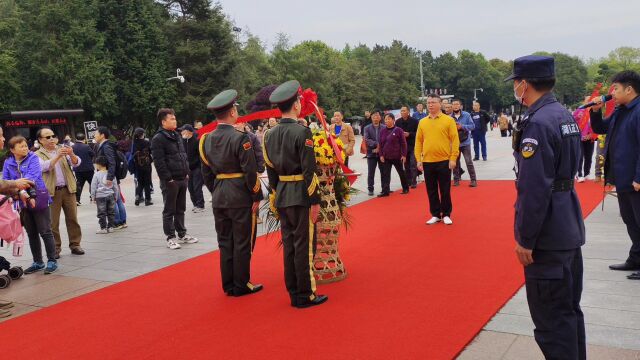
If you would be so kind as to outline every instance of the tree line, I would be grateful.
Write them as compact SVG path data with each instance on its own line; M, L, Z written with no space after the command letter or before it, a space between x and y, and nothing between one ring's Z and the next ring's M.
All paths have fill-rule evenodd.
M420 60L422 64L425 89L443 89L461 99L469 109L476 89L483 88L477 95L484 108L498 111L514 106L512 85L502 81L511 72L512 62L499 59L487 59L482 54L466 50L434 56L431 52L415 49L397 40L387 45L358 45L335 49L320 41L306 41L292 45L285 34L279 34L271 50L256 36L244 33L239 37L220 5L207 0L58 0L0 0L0 112L7 111L65 108L84 108L87 118L122 129L140 126L150 129L156 128L155 113L159 107L174 107L182 123L211 119L205 108L208 101L221 90L232 87L240 92L242 105L249 103L263 86L282 82L294 78L317 91L321 106L330 111L341 110L346 116L359 115L374 108L387 109L416 104L421 93ZM570 106L577 104L599 82L606 82L614 73L626 69L640 70L640 48L615 49L605 58L588 60L562 53L554 53L558 80L556 92L561 102ZM186 82L166 80L174 76L177 68L181 69Z

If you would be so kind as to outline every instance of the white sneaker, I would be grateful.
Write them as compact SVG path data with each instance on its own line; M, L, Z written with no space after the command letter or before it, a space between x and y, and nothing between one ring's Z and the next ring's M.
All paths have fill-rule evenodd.
M428 225L432 225L437 223L441 221L442 220L438 217L433 217L425 223Z
M578 183L582 183L585 182L585 177L578 177Z
M202 208L196 207L192 209L192 212L195 213L200 213L205 211L205 208Z
M106 229L98 229L96 232L96 234L107 234L108 232L108 230Z
M172 238L167 240L167 247L171 249L179 249L181 248L180 244L177 243L175 239L176 238Z
M196 243L200 240L196 238L187 234L186 234L183 236L178 238L178 242L181 243L191 244Z
M453 223L453 222L449 216L445 216L443 219L444 224L447 225L452 225Z

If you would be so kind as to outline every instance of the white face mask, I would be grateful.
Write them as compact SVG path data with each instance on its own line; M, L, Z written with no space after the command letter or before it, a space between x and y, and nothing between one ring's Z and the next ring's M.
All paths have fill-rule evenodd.
M514 96L517 101L521 104L524 105L524 95L527 89L528 85L525 88L521 95L519 95L518 96L517 91L523 83L526 83L523 81L521 81L519 85L514 88Z

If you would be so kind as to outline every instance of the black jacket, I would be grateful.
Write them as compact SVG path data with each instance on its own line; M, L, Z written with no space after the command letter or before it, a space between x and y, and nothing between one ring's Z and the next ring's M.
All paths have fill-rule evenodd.
M184 180L187 176L189 172L186 153L184 149L182 139L179 133L175 131L170 131L160 128L156 134L152 139L151 144L152 155L155 165L157 173L161 181Z
M99 144L98 143L95 153L96 153L96 157L101 156L105 156L107 160L108 164L108 169L107 180L112 181L117 180L115 176L116 162L116 155L114 150L114 146L107 140L106 140Z
M81 163L78 167L73 170L76 172L93 172L94 168L93 164L94 152L90 146L81 142L76 142L72 147L75 154L81 159Z
M405 132L409 133L409 137L406 138L407 144L407 150L412 152L415 146L415 142L419 121L414 118L410 116L405 121L402 117L396 120L395 125L400 128Z
M135 161L136 153L145 151L145 149L148 149L150 156L151 154L150 144L149 140L142 138L136 138L138 139L134 139L133 144L132 156L134 157L134 162L137 170L148 171L146 172L151 171L151 164L148 165L141 168L140 167Z
M201 167L201 162L199 154L199 141L195 135L188 139L182 139L184 148L186 152L189 169L192 170Z

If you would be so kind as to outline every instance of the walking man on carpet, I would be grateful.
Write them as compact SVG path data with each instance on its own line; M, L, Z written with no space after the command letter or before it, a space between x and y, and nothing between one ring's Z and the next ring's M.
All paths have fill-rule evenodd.
M552 92L556 81L553 57L543 56L525 56L515 60L513 72L506 80L513 80L514 94L517 100L528 108L515 130L513 145L516 162L517 196L515 207L515 224L516 254L524 269L528 305L535 327L534 336L546 359L586 359L584 316L580 307L583 278L583 264L581 247L585 242L585 230L580 203L574 187L574 178L577 172L580 153L580 130L572 115L558 102Z
M460 160L463 155L465 162L471 180L469 187L477 187L477 180L474 166L471 154L471 143L470 132L474 130L475 125L469 113L461 109L461 101L456 99L452 103L452 111L451 116L455 119L456 123L460 145L460 152L457 158L456 167L453 172L454 178L454 182L453 186L459 186L461 177L464 173L462 169Z
M201 137L199 149L203 165L202 170L207 188L212 194L212 201L216 232L220 251L220 267L223 291L229 296L241 296L255 293L263 289L263 285L250 283L250 263L255 240L257 214L262 196L261 186L257 173L257 166L253 146L249 137L246 133L237 130L233 127L238 118L237 100L238 94L236 90L231 89L218 93L206 107L215 114L218 124L216 130Z
M284 259L285 283L290 296L292 306L302 308L319 305L327 301L328 297L324 295L317 295L313 269L313 244L314 224L318 218L320 207L319 181L316 173L316 164L312 134L309 129L298 124L297 120L302 108L299 92L301 88L298 81L292 80L279 85L270 96L270 102L277 105L283 115L280 124L264 134L263 150L271 191L275 193L275 203L280 219Z
M442 220L447 226L453 223L451 218L452 204L450 193L451 183L451 171L456 167L456 163L459 153L459 142L457 125L453 118L441 112L441 99L438 95L430 94L427 99L427 107L429 115L421 120L417 130L415 146L415 157L417 161L417 167L419 171L424 171L425 180L429 201L431 217L425 224L430 225L436 224Z

